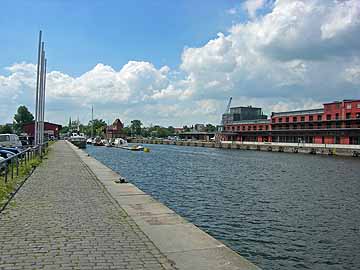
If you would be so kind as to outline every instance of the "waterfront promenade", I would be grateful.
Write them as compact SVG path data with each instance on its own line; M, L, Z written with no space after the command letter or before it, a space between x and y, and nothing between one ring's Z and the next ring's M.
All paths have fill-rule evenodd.
M143 269L224 269L229 270L260 269L228 248L147 195L131 184L118 184L114 182L119 176L108 168L67 142L59 141L52 148L48 156L15 196L13 201L0 216L0 269Z
M14 203L0 216L0 269L173 269L168 261L139 228L135 223L98 183L95 177L88 168L65 142L58 142L53 147L44 163L38 168L15 197Z

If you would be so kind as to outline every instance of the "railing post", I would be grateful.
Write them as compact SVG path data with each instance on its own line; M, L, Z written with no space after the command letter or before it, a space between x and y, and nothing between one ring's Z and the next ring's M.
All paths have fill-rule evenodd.
M8 165L6 162L5 167L5 183L7 183L8 177Z
M11 179L13 179L14 175L14 168L13 159L11 159Z
M17 155L16 158L16 176L19 176L19 159Z

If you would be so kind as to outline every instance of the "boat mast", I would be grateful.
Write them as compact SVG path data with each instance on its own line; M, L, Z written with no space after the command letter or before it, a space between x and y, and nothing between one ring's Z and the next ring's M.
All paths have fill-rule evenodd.
M93 138L93 129L94 125L93 112L93 104L92 107L92 116L91 120L92 118L91 124L92 122L91 131L91 138Z

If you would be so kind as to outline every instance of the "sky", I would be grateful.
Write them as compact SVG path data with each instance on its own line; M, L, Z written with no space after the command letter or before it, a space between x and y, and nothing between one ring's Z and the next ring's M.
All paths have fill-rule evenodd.
M317 108L327 101L360 98L360 0L185 0L174 1L162 0L103 1L97 0L1 0L0 8L0 124L11 122L18 105L26 105L33 113L35 98L37 48L38 32L42 29L48 61L47 88L45 120L66 125L70 117L87 124L91 117L91 106L94 106L94 116L110 123L119 118L127 124L134 119L139 119L146 125L180 126L198 123L219 123L230 96L234 97L232 106L260 106L267 114L276 111Z

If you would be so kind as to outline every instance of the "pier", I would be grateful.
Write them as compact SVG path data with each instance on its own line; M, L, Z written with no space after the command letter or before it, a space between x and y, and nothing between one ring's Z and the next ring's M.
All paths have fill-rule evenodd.
M0 215L0 261L1 269L177 269L199 269L250 270L259 268L189 222L130 183L120 183L118 174L73 145L67 142L59 141L53 145L47 159L42 163L15 196L12 202Z
M226 141L219 142L199 141L192 140L184 141L156 140L145 139L134 139L130 141L134 143L155 144L173 145L184 146L203 147L216 148L231 149L246 150L265 151L274 152L297 153L308 154L331 155L345 156L356 157L360 157L360 146L358 145L323 144L297 143L285 143L263 142L248 142Z

